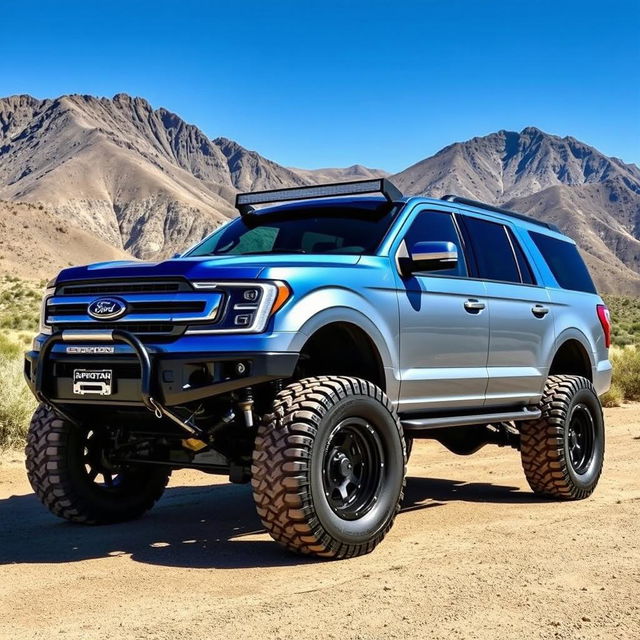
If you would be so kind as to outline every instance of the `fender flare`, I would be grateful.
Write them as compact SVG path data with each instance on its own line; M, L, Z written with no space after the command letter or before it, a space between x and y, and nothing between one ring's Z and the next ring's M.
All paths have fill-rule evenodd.
M596 359L594 350L586 335L578 329L574 328L567 328L558 335L554 343L554 352L549 364L550 367L560 349L569 341L573 340L579 343L583 348L588 358L591 369L594 370L596 366Z
M320 329L334 323L347 323L355 326L367 335L377 350L384 369L396 369L396 364L388 348L385 338L374 322L361 312L348 307L342 307L336 306L316 314L307 320L299 330L291 344L291 349L299 353L310 338Z

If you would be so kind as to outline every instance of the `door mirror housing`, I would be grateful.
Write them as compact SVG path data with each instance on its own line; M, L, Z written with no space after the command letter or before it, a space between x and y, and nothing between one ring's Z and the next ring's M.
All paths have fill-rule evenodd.
M415 272L430 271L439 271L455 268L458 262L458 251L457 247L454 243L446 241L425 241L415 243L410 251L409 257L404 259L403 270L407 276Z

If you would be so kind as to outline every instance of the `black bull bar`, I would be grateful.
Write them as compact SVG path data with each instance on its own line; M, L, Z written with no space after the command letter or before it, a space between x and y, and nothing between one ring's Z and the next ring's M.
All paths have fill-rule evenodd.
M143 405L159 419L164 417L172 421L193 437L200 438L205 437L205 432L193 424L183 420L167 408L154 394L153 384L154 380L152 359L148 351L140 340L130 332L118 329L100 331L90 330L68 330L54 333L44 342L40 350L35 379L35 393L39 401L49 406L62 417L76 424L78 421L62 409L48 397L44 390L44 378L47 360L54 346L59 343L82 342L124 343L131 347L139 362L141 370L140 391Z

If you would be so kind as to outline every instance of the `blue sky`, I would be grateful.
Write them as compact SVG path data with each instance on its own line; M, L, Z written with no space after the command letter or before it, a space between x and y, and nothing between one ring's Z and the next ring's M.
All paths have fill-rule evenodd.
M164 106L203 129L209 137L226 136L284 165L304 167L342 166L358 163L396 171L432 154L449 143L502 129L519 130L531 124L551 133L573 136L626 161L640 163L640 2L634 0L601 2L564 0L527 2L490 0L354 1L349 2L271 1L202 2L59 0L3 3L0 25L0 96L26 92L41 98L76 92L109 97L120 91L147 98L154 107Z

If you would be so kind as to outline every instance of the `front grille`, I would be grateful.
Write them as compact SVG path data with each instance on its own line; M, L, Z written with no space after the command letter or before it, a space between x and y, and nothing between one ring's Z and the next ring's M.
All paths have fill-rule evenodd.
M184 279L150 281L123 280L113 281L81 282L59 285L54 296L48 299L46 310L46 324L56 331L69 329L80 330L103 330L120 329L148 339L164 338L170 340L184 333L189 325L201 323L209 325L216 323L224 306L224 294L215 290L196 290ZM90 306L102 296L119 298L126 303L126 313L109 321L90 316L88 311Z
M61 285L56 291L56 295L89 295L112 294L137 293L169 293L185 291L193 291L192 286L186 280L177 280L155 281L138 281L124 280L118 281L65 284Z
M155 314L184 313L193 313L195 314L204 312L206 302L202 301L177 301L173 302L167 301L165 302L129 302L128 307L129 313ZM86 313L87 305L83 303L76 304L52 304L48 306L48 316L67 316L82 315Z

